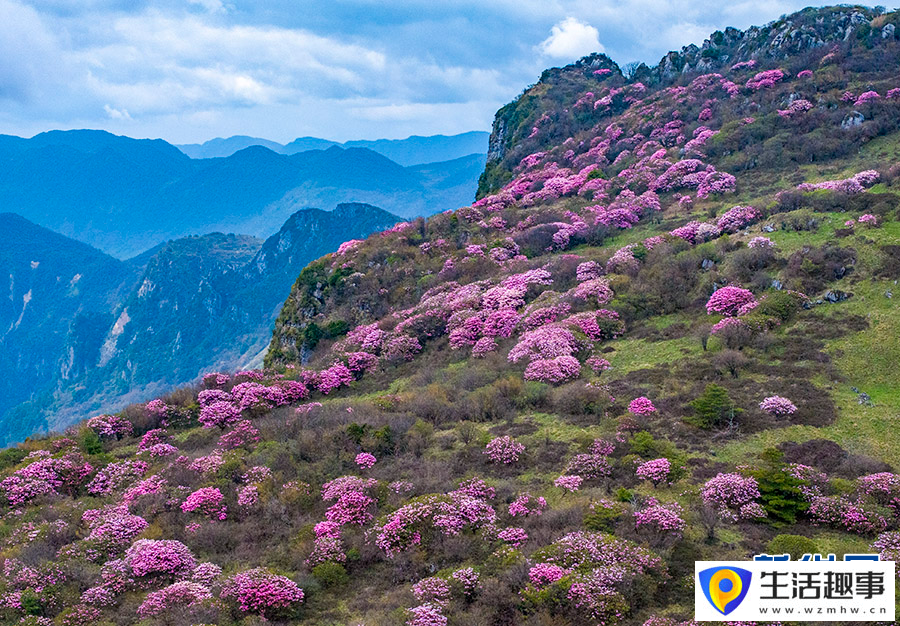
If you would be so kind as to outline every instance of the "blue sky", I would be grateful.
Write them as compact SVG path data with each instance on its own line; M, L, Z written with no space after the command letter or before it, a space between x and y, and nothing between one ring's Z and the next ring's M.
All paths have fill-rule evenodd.
M565 64L593 51L604 51L621 64L639 60L653 65L669 50L701 41L715 29L763 24L807 5L789 0L753 0L712 3L689 0L326 0L0 0L0 133L28 136L53 128L99 128L136 137L160 137L176 143L199 142L217 136L245 134L286 142L298 136L312 135L336 140L388 138L489 129L494 112L536 80L544 68Z

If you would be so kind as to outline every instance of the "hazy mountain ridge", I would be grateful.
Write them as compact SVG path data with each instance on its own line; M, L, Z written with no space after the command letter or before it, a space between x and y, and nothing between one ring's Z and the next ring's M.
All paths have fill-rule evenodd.
M284 145L265 139L246 136L234 136L226 138L218 138L199 144L176 145L182 152L195 159L205 158L226 157L247 147L255 145L263 146L281 154L291 154L311 150L322 150L334 146L346 148L358 147L370 149L389 158L403 166L410 166L451 160L474 154L484 154L487 149L489 133L482 131L472 131L452 136L438 135L425 137L417 136L396 140L353 140L345 142L338 142L312 137L300 137Z
M63 427L104 406L122 406L192 380L209 367L232 369L251 365L268 343L272 323L297 273L306 263L339 246L346 238L361 237L394 225L400 218L368 204L339 205L332 211L306 209L295 212L276 234L264 241L250 236L216 233L170 241L130 261L119 261L85 245L37 226L16 215L3 214L0 219L5 239L0 255L0 275L9 271L11 296L0 300L0 325L8 328L0 338L0 359L8 374L2 384L0 441L14 441L34 431Z
M471 200L483 156L473 155L463 158L475 166L460 168L457 159L444 165L433 163L424 169L403 167L376 152L363 148L332 148L281 155L261 146L251 146L224 158L193 160L162 140L135 140L99 131L51 131L28 139L0 136L0 205L56 232L87 243L124 259L169 239L215 231L240 232L264 238L279 228L292 213L303 208L355 202L372 203L404 218L449 209Z

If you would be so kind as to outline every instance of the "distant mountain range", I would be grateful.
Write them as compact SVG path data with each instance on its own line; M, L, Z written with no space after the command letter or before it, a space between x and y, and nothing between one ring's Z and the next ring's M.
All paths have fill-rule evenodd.
M265 237L279 228L297 209L361 202L375 205L403 218L431 214L471 203L485 160L486 140L479 153L459 156L469 134L450 138L443 144L435 138L413 138L397 142L369 142L407 162L438 154L459 157L441 162L404 166L369 148L336 146L281 155L268 147L255 144L221 158L193 159L163 140L138 140L98 131L50 131L29 139L0 135L0 207L119 258L128 258L169 239L218 231ZM299 150L310 142L299 140L290 144Z
M383 155L403 166L408 166L452 160L465 156L487 152L489 133L482 131L472 131L456 135L413 136L399 140L356 140L341 143L313 137L301 137L285 145L269 140L246 136L234 136L227 138L218 138L199 144L175 145L189 157L196 159L227 157L242 149L252 146L263 146L277 153L288 155L311 150L322 150L335 146L343 148L366 148Z
M0 369L0 444L18 441L35 432L66 426L104 407L120 407L190 381L209 368L235 369L259 364L280 307L301 269L313 260L336 249L345 239L361 238L399 222L399 217L368 204L341 204L332 211L305 208L291 215L278 232L264 241L253 236L215 233L169 241L127 261L120 261L89 246L36 225L16 214L0 213L0 273L9 289L0 298ZM160 144L145 144L149 152Z

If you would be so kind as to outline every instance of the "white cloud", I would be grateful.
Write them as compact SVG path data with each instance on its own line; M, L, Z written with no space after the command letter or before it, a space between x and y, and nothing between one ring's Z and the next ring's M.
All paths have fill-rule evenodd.
M122 110L111 107L106 103L103 107L109 118L115 120L130 120L132 119L130 115L127 110L123 109Z
M604 48L599 40L599 33L596 28L573 17L568 17L552 27L550 36L540 44L541 52L547 56L559 59L573 60L594 52L603 52Z

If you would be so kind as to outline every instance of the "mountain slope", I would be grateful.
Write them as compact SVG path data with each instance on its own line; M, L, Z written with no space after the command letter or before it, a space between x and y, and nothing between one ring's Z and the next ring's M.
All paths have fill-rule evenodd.
M753 554L880 554L884 560L900 559L900 432L896 429L900 316L894 295L900 275L900 43L895 36L900 15L848 6L803 11L751 32L735 62L709 74L690 70L657 83L625 78L597 55L549 73L500 114L478 202L347 243L301 270L276 323L264 370L206 375L202 384L4 453L2 490L9 513L2 589L22 601L3 611L11 623L31 612L69 622L254 624L258 622L395 626L445 624L691 626L696 560L747 561ZM825 45L795 48L812 31Z
M363 237L397 223L398 217L366 204L344 204L331 211L304 209L293 214L277 233L264 241L250 236L217 233L174 240L128 262L118 261L86 246L33 225L18 216L4 214L0 220L10 244L0 254L0 268L9 270L11 294L7 305L0 304L0 323L9 328L0 341L0 358L7 372L0 410L0 440L12 443L36 432L63 428L102 407L120 407L192 380L210 368L236 369L258 362L268 342L272 324L298 271L311 260L336 249L346 238Z
M10 210L55 231L121 257L130 257L165 240L214 231L246 233L260 238L270 235L297 209L351 202L370 203L405 217L449 209L472 199L478 175L473 168L460 168L457 162L429 164L426 173L403 167L376 152L361 147L339 147L282 155L262 146L253 145L224 158L192 160L176 148L160 140L136 140L99 131L52 131L27 139L4 137L0 142L0 202ZM433 188L435 177L449 181L443 188Z
M2 213L0 218L0 276L4 277L7 292L0 300L0 364L5 374L0 381L0 416L15 405L28 400L30 395L60 380L66 381L80 377L97 359L105 327L109 324L116 299L122 296L121 285L136 278L134 271L121 262L90 247L42 228L14 214ZM36 430L37 424L30 422L16 425L19 438Z

